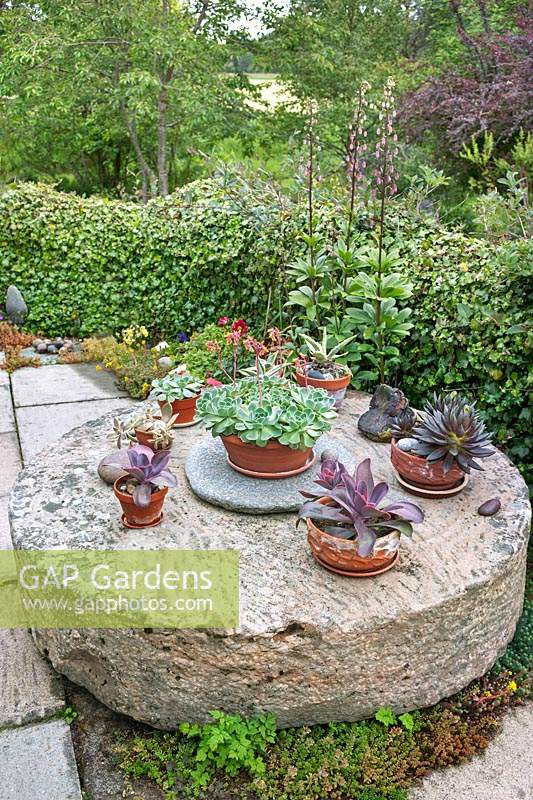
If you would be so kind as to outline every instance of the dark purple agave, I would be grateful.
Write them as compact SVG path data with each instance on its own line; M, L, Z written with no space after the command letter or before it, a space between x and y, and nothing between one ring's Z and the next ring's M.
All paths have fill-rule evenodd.
M133 493L133 502L139 507L145 507L149 505L153 486L160 488L177 486L177 480L173 473L167 468L170 457L169 451L158 451L154 452L149 448L142 445L137 445L125 451L120 451L113 457L113 461L123 468L128 475L138 482Z
M352 477L341 462L330 460L324 462L315 482L321 487L321 491L314 494L301 492L305 496L330 498L333 504L329 505L323 504L312 498L303 504L299 512L299 520L303 518L332 524L324 527L324 531L339 538L356 541L358 555L362 557L371 557L377 538L395 530L408 536L412 535L412 523L422 522L425 515L418 505L409 501L399 501L380 508L379 506L389 491L389 485L384 482L374 483L369 458L358 465Z

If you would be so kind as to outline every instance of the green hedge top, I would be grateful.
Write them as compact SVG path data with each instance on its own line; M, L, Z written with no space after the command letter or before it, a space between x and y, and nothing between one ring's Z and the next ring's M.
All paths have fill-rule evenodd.
M0 291L3 296L8 283L15 283L23 294L30 309L26 327L44 334L91 334L97 332L115 332L136 321L169 336L181 330L191 330L220 315L237 313L251 317L261 317L278 267L294 239L280 222L259 227L252 215L237 214L232 204L212 202L212 186L198 187L144 205L60 193L45 185L23 184L0 195Z

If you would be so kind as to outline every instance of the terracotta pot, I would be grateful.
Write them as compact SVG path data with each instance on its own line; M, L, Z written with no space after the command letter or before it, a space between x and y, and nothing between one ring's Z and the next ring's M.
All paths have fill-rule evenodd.
M455 463L445 475L443 467L443 460L429 462L426 458L410 453L404 452L398 448L396 441L392 438L391 445L391 460L398 473L409 483L425 488L436 488L440 490L444 490L452 488L459 484L464 478L464 473Z
M125 493L119 490L118 485L124 481L124 478L119 478L114 484L113 488L115 495L121 504L126 522L133 526L148 527L157 523L160 519L163 505L168 489L167 487L160 489L152 494L150 504L145 507L136 506L131 495Z
M396 561L400 542L400 531L393 531L377 539L372 556L365 558L358 555L355 541L342 539L331 535L323 531L310 519L306 519L308 544L318 561L336 571L358 575L379 573L386 571ZM330 498L320 498L318 502L324 504L331 504Z
M314 456L312 448L297 450L281 444L275 440L271 440L265 447L243 442L237 435L223 435L221 438L227 452L230 465L235 469L253 477L272 479L286 477L297 474L306 470L314 463Z
M156 447L150 433L136 428L135 431L135 435L138 442L140 444L150 448L155 452L162 449L169 450L170 446L165 447L167 448Z
M312 378L309 377L303 373L296 371L295 376L296 380L300 386L309 386L324 389L330 393L333 393L348 387L352 377L352 373L349 372L341 378L324 380Z
M200 396L200 393L192 398L187 398L180 400L176 400L172 402L172 415L178 415L175 425L177 426L189 423L191 423L195 417L197 400ZM157 401L162 410L165 405L166 404L162 401Z

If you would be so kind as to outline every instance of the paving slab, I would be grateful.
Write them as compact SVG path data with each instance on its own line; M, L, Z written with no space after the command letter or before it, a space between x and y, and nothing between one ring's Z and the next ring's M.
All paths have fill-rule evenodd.
M0 498L6 496L10 491L21 468L21 464L18 438L15 431L0 433Z
M47 661L36 650L31 634L26 630L0 629L0 695L2 699L0 705L0 729L23 725L49 718L64 707L64 696L60 678Z
M0 550L8 550L12 549L12 543L8 515L8 494L0 499Z
M104 370L97 371L94 364L83 364L69 365L44 365L37 369L29 367L18 369L12 376L12 383L15 408L20 407L92 400L97 400L121 397L127 397L127 393L118 389L113 374Z
M60 719L19 728L0 731L0 795L2 800L82 800L79 780L74 757L69 727Z
M482 755L463 765L435 772L426 778L421 786L411 791L408 800L530 800L533 796L533 703L527 705L510 712L504 718L500 732Z
M4 371L0 369L0 433L3 433L15 430L15 423L11 397L10 383L8 374Z
M62 403L55 405L37 405L30 407L20 407L16 409L16 415L23 457L25 464L42 450L58 441L62 436L72 429L84 424L89 421L109 412L131 406L131 400L127 398L115 398L102 400L91 400L82 402Z

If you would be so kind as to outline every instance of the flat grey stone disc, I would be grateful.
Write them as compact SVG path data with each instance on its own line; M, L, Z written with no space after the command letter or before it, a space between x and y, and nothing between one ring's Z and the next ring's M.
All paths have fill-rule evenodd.
M214 505L241 513L258 514L280 513L298 510L302 502L301 489L315 488L314 480L320 468L320 456L324 450L332 450L351 472L356 465L353 456L337 440L325 435L320 438L314 448L317 458L316 463L303 473L290 478L268 480L249 477L236 472L227 462L226 450L220 438L214 438L208 433L191 448L185 464L185 471L193 492L200 498Z

